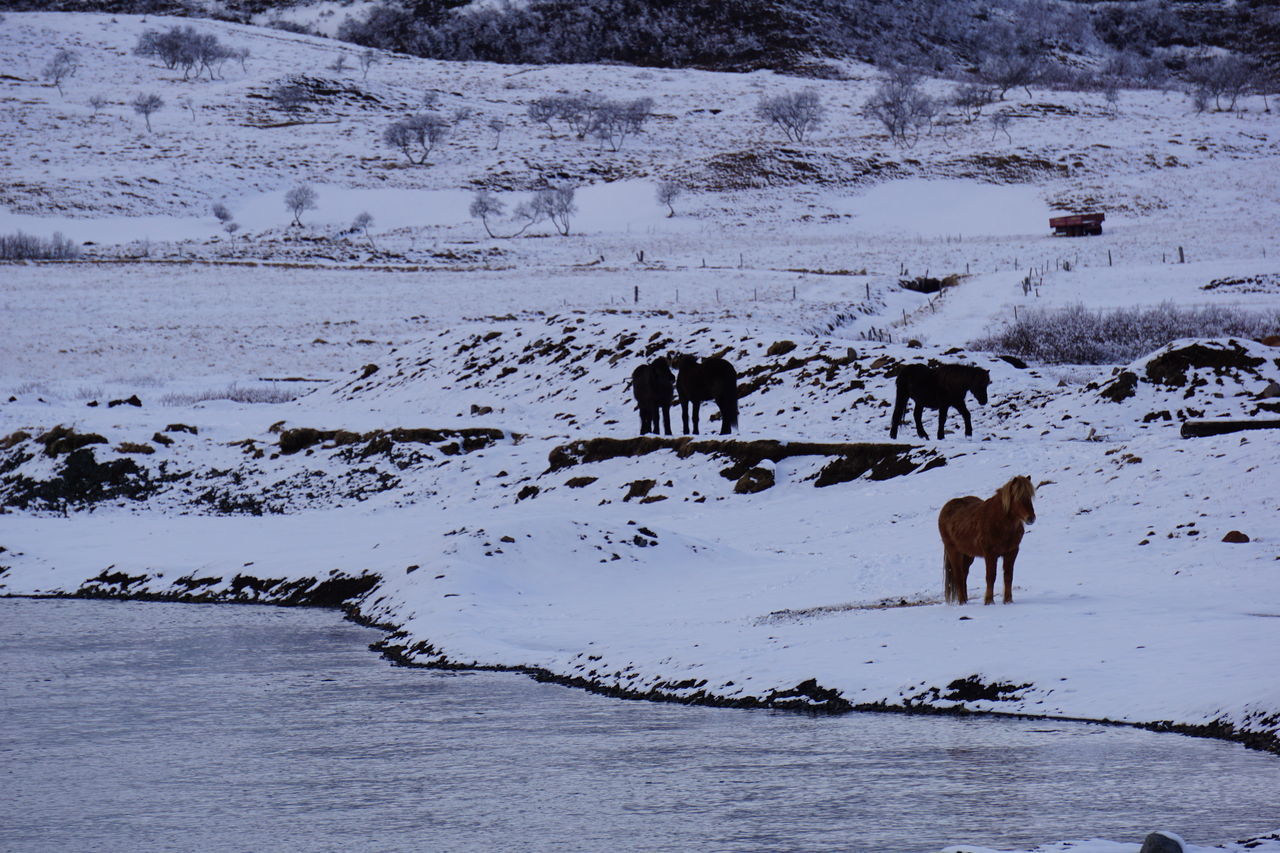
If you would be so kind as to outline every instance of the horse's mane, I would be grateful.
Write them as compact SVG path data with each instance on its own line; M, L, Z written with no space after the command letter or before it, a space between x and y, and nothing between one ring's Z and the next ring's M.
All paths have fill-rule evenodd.
M987 369L975 365L963 364L947 364L945 365L940 365L939 369L944 369L951 372L964 375L973 378L984 377L989 379L990 374Z
M996 491L1002 502L1003 509L1007 512L1014 501L1027 501L1033 498L1035 494L1035 488L1029 477L1022 475L1014 477Z

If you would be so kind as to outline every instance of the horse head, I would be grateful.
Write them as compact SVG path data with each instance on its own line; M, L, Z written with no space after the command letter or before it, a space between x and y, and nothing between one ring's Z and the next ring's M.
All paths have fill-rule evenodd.
M1003 510L1007 514L1028 525L1034 524L1036 517L1033 501L1035 489L1028 475L1015 476L998 490Z
M671 351L666 358L669 365L677 370L682 370L698 364L698 357L693 355L676 351Z
M990 374L986 369L978 368L974 383L970 390L979 404L986 405L988 401L988 387L990 383Z

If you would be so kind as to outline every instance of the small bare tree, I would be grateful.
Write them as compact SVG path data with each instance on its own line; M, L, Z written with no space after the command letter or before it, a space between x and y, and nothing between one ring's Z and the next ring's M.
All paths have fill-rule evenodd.
M447 136L450 126L446 120L434 114L428 113L414 115L394 122L383 132L383 141L403 152L411 164L424 165L433 149ZM416 149L422 152L416 160L414 154Z
M379 62L380 58L376 52L371 48L367 48L359 54L358 60L362 73L362 80L366 80L371 67Z
M652 111L653 100L649 98L641 98L626 102L604 101L594 106L591 116L592 122L590 129L591 134L603 144L608 144L612 151L618 151L628 136L641 131Z
M347 65L347 58L345 54L339 54L338 56L327 68L337 74L341 74L345 72Z
M674 200L683 193L683 187L675 181L665 180L658 183L656 194L659 203L668 207L669 211L668 218L676 216L673 204Z
M225 204L219 202L212 205L211 212L219 222L224 224L232 220L233 214Z
M538 191L536 203L543 208L550 219L561 235L566 236L570 233L570 216L578 211L574 198L576 188L564 186Z
M498 217L502 215L506 206L488 190L480 190L474 196L469 211L472 218L480 219L490 239L496 237L489 223L489 217Z
M94 109L93 117L96 118L97 114L106 106L108 102L105 96L99 94L95 94L88 99L88 104Z
M993 128L992 140L996 139L996 134L1003 132L1006 136L1009 143L1013 141L1008 129L1012 122L1012 115L1006 112L1000 112L992 115L989 120Z
M952 93L949 103L960 110L966 122L971 123L979 118L984 108L995 102L995 94L991 87L973 82L957 84Z
M864 114L881 122L891 138L909 147L914 145L922 131L932 123L937 111L936 103L920 89L920 74L912 70L900 68L888 73L863 108Z
M64 80L74 75L78 70L80 62L78 54L74 51L60 47L42 71L42 76L58 89L60 96L64 96L62 85Z
M757 106L756 113L763 121L778 125L790 141L803 142L806 135L823 120L825 110L815 89L809 88L801 91L770 97L763 97Z
M535 192L532 198L518 206L515 212L516 217L526 220L525 225L513 236L518 236L534 224L544 219L550 219L558 232L563 236L568 236L570 229L570 216L578 210L574 199L575 187L555 187Z
M370 235L369 230L374 221L373 216L366 211L357 215L353 221L352 226L354 230L362 231L372 247L376 249L376 246Z
M293 213L293 226L302 226L300 217L303 212L316 208L318 195L314 188L306 184L299 184L285 193L284 202L287 209Z
M1005 51L988 57L980 66L980 75L983 80L991 85L998 91L999 99L1003 100L1010 89L1021 87L1031 97L1030 86L1040 80L1044 72L1044 59L1042 51L1034 45L1009 45L1004 46Z
M1102 89L1106 105L1106 109L1109 115L1114 116L1119 113L1120 92L1119 85L1113 80L1108 80L1104 84Z
M488 123L488 127L494 134L494 142L493 149L498 151L502 134L506 128L506 123L504 119L500 117L493 117Z
M150 94L141 94L137 95L132 103L134 111L144 117L148 132L152 130L150 119L150 115L164 107L164 101L157 95L152 93Z
M554 133L551 121L558 116L557 101L556 96L542 96L529 103L527 110L528 117L534 122L544 124L547 128L549 135Z

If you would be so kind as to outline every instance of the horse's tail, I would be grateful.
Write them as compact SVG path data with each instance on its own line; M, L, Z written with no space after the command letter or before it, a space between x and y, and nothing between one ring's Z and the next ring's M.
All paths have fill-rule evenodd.
M723 398L724 404L721 408L721 413L725 425L728 429L737 430L738 426L739 414L738 401L735 387Z
M949 550L944 548L943 562L944 576L944 601L949 604L957 602L959 597L957 581L950 557Z
M910 394L908 378L905 369L898 373L896 380L896 395L890 429L891 437L896 438L897 430L906 412Z

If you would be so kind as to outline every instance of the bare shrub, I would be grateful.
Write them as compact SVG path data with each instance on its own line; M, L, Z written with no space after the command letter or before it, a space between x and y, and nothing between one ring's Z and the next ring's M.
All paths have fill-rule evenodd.
M669 180L664 180L659 183L657 187L656 194L657 201L661 204L667 206L669 210L668 218L676 216L673 204L674 200L678 197L683 194L683 188L679 183Z
M516 234L522 233L534 224L548 218L560 234L567 237L570 232L570 217L578 211L574 197L576 191L574 187L562 186L536 191L532 198L518 206L515 212L517 218L525 220L525 224Z
M1012 138L1009 132L1009 128L1012 122L1012 115L1007 112L1000 112L990 116L989 121L993 129L992 138L994 140L997 134L1003 132L1006 136L1008 142L1012 143Z
M1028 97L1031 97L1030 86L1040 80L1044 72L1045 64L1044 55L1038 44L1030 43L1010 43L1000 45L998 52L990 56L981 63L979 73L981 79L995 88L1001 101L1010 89L1019 87L1024 88Z
M366 238L372 247L377 248L371 237L369 230L375 220L372 215L366 211L358 214L353 221L351 229L363 232Z
M966 122L972 123L979 118L984 108L995 102L996 98L994 90L990 86L974 82L958 83L952 93L949 104L959 109Z
M60 95L65 95L62 88L64 80L74 75L78 70L80 62L78 54L74 51L60 47L43 69L42 76L58 89Z
M358 60L362 73L362 79L367 80L368 73L373 65L380 61L380 57L372 48L362 51L359 55Z
M287 209L293 214L295 226L301 226L300 216L303 212L316 208L318 195L314 188L306 184L300 184L286 192L284 199L284 203Z
M55 232L51 238L43 238L26 234L20 231L13 234L0 235L0 260L66 260L75 259L80 256L80 246L73 241L66 238L59 232Z
M1216 110L1223 111L1223 99L1227 99L1225 110L1235 111L1239 98L1254 89L1260 74L1253 63L1234 55L1200 58L1188 67L1185 75L1191 90L1192 99L1199 112L1207 106L1208 100L1212 97Z
M1274 333L1280 326L1280 311L1265 312L1221 307L1181 307L1169 302L1152 308L1134 308L1094 311L1080 305L1056 309L1027 311L1015 322L987 337L971 342L973 348L1009 354L1046 364L1103 364L1126 363L1180 338L1233 336L1255 338Z
M402 151L411 164L424 165L432 151L447 135L450 129L449 122L437 115L430 113L412 115L396 121L385 130L382 138L385 143ZM420 151L420 156L415 160L414 151Z
M608 144L612 151L618 151L628 136L640 132L651 113L653 102L652 98L642 98L626 102L606 101L597 105L592 116L591 134L603 144Z
M105 96L99 94L95 94L88 99L88 104L93 108L94 112L93 114L95 118L100 111L106 106L108 102Z
M271 90L269 97L277 106L289 112L295 112L300 110L310 102L311 94L306 87L292 82L285 82L277 85Z
M239 403L262 404L272 404L289 402L298 398L304 392L277 384L257 387L246 387L234 383L223 389L185 393L172 392L160 396L161 405L175 407L192 405L203 402L218 400L226 400Z
M489 223L489 218L502 216L506 206L488 190L481 190L475 194L469 209L470 217L480 219L489 237L492 238L496 236L493 232Z
M207 71L211 80L219 76L222 65L228 60L234 58L239 59L243 67L249 51L229 47L220 43L217 37L210 33L200 33L190 26L175 26L166 31L148 30L143 32L133 50L134 55L158 58L168 69L182 68L184 80L193 74L196 78Z
M920 89L921 76L916 72L902 67L888 73L863 108L864 115L879 121L894 140L909 147L915 144L923 130L931 125L937 110L937 104Z
M494 133L494 144L493 149L498 150L500 143L502 134L506 128L506 123L504 119L500 117L493 117L487 124L488 128Z
M135 97L132 103L134 111L144 117L148 132L152 130L150 119L151 115L164 107L164 101L157 95L153 93L149 94L140 94Z
M762 120L780 127L788 139L795 142L803 142L806 135L822 121L825 110L815 89L810 88L799 91L770 97L763 97L756 108L756 113Z

